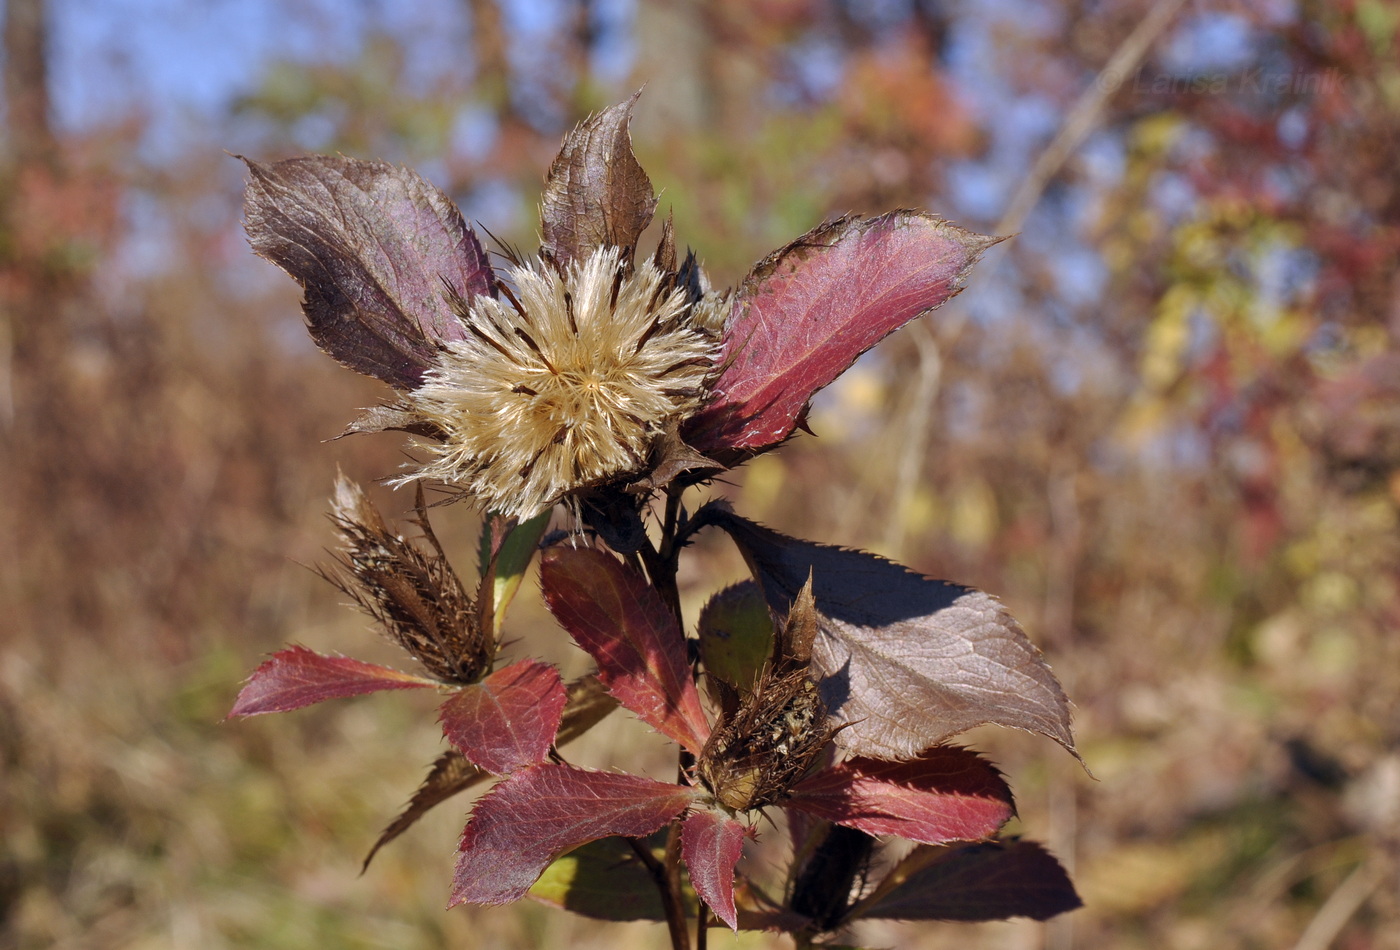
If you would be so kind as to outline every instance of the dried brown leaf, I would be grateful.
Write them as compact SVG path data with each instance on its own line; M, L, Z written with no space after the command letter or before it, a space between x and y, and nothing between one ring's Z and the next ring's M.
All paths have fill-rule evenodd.
M541 202L542 252L562 270L587 258L599 247L614 246L626 249L624 257L629 261L641 233L652 220L657 203L650 181L633 154L628 125L638 94L587 119L570 132L547 175Z
M472 764L456 749L444 753L435 760L428 774L405 808L382 832L363 861L362 874L380 849L406 831L433 807L465 790L490 778L491 774Z
M386 431L402 431L437 441L444 441L444 433L440 428L406 407L397 405L371 407L365 410L338 435L336 439L356 434L376 433Z

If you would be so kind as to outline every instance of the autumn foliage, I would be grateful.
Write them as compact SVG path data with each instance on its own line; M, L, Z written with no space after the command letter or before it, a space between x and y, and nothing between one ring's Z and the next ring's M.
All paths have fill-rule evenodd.
M680 258L669 219L651 260L637 263L637 240L657 208L650 184L631 152L628 125L634 98L584 121L567 139L546 180L538 263L505 248L513 269L499 276L450 201L407 169L343 158L300 158L251 168L246 218L251 245L301 283L312 338L338 361L394 386L397 396L354 428L407 430L450 463L420 470L487 513L475 592L459 581L433 535L420 486L417 521L426 549L391 532L357 486L341 481L333 517L344 547L339 572L329 573L422 667L417 675L295 647L273 654L247 681L233 716L292 710L323 700L381 690L438 687L443 734L476 777L498 777L473 808L460 842L450 904L518 901L567 853L620 838L653 880L674 947L688 946L689 891L699 896L697 940L710 913L729 926L790 931L803 943L864 917L1048 918L1080 903L1062 868L1040 847L996 837L1015 809L1007 782L983 757L948 740L985 722L1047 735L1074 753L1067 699L1036 648L1002 605L981 591L928 579L874 555L795 540L742 517L720 500L688 510L684 492L794 436L812 398L883 337L953 296L990 240L913 211L825 223L761 261L733 294L712 290L693 253ZM596 663L596 673L567 689L554 667L526 657L498 666L499 622L557 503L569 516L543 543L540 571L544 600L561 627ZM563 758L561 723L598 722L599 690L679 748L677 781L588 769ZM719 595L739 624L701 623L690 641L677 599L677 564L690 538L709 527L726 533L751 568L753 582ZM771 808L796 813L787 880L773 882L744 868L743 847ZM384 841L467 782L441 760ZM872 877L882 836L928 846ZM581 889L625 891L626 860L576 882ZM460 388L479 394L482 405L458 418L434 410ZM959 903L939 885L950 875L978 897ZM592 359L570 357L587 338ZM649 291L629 304L639 278ZM648 837L665 835L659 857Z
M189 5L125 23L123 5L5 2L5 134L0 141L0 855L0 944L20 947L657 946L667 927L654 859L690 919L732 879L735 916L779 905L761 924L869 947L1115 946L1400 947L1400 327L1397 311L1400 22L1387 2L1018 4L852 3L827 0L513 4L505 0ZM400 219L458 288L474 273L467 223L496 278L512 283L511 245L552 295L570 284L538 256L542 179L575 122L645 85L631 130L653 188L593 235L624 234L659 195L632 266L682 275L690 245L711 282L697 289L723 325L756 260L778 265L754 276L790 312L792 274L853 258L856 245L788 247L819 223L877 246L880 220L914 225L926 208L1003 243L985 249L958 298L887 337L820 393L780 450L729 452L701 429L766 441L802 402L758 413L767 383L803 357L790 339L766 353L676 327L708 356L764 359L760 374L725 380L728 420L690 414L693 396L658 394L681 418L669 473L653 468L631 484L654 497L639 519L571 495L542 523L494 519L417 473L445 458L406 402L440 352L403 319L452 335L459 308L405 259L413 240L353 260L324 256L327 274L362 273L367 348L398 381L343 370L306 332L297 282L248 250L241 152L267 168L312 152L418 175L377 185L420 205ZM464 820L492 787L545 763L679 784L680 749L714 744L684 785L741 806L770 799L789 777L749 768L748 749L802 749L821 732L757 727L776 707L793 727L825 717L833 749L858 727L887 753L838 753L844 762L911 760L899 720L974 721L982 649L1025 660L996 616L1015 617L1073 699L1075 745L1098 780L1042 733L985 724L942 743L974 747L1014 785L1016 813L994 840L927 846L824 821L826 751L795 793L753 809L757 837L734 837L722 809L691 806L642 840L612 834L563 854L513 906L462 905L445 914ZM678 616L703 721L644 658L596 664L537 597L541 566L574 548L616 559ZM977 648L958 654L959 632L929 638L954 649L942 677L862 712L825 672L851 660L851 682L923 676L899 617L842 593L840 565L860 562L868 581L927 605L960 631L985 616ZM638 529L658 552L667 490L690 479L673 599L653 584ZM290 660L249 703L346 695L285 714L225 722L242 680L281 650ZM811 609L842 638L813 637L811 661L768 665L811 574ZM1084 906L1071 914L969 926L941 921L1013 914L1029 894L1063 892L1049 859L1069 870ZM484 732L492 709L557 702L551 667L566 698L534 735ZM507 297L476 325L539 369ZM655 447L646 424L608 450L607 471L634 477L628 446ZM358 184L345 180L346 216L316 224L321 239L351 240ZM1008 689L990 697L1002 717L1052 727ZM710 931L710 940L786 948L788 935ZM373 505L345 522L336 469ZM575 560L567 576L603 598L592 566ZM656 705L648 717L623 709L610 689ZM839 278L818 295L856 310ZM515 16L528 5L558 13L547 25ZM544 415L526 459L556 436ZM670 220L675 265L654 253ZM886 666L871 631L900 647ZM724 469L710 478L681 444ZM317 306L339 313L330 283Z

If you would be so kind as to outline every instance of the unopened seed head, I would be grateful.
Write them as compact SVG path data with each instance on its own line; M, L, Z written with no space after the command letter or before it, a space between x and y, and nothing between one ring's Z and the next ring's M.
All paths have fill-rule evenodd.
M432 477L463 487L489 509L524 517L534 514L573 491L645 471L654 441L667 426L699 409L720 348L716 334L694 315L683 290L668 291L665 276L647 261L627 271L616 248L603 248L562 275L540 262L508 271L515 292L503 299L480 296L465 304L460 315L470 330L466 339L448 344L436 365L409 398L416 413L445 432L445 441L430 447L436 456L409 478Z
M331 516L343 543L339 567L322 569L320 574L348 595L381 625L387 635L421 663L430 674L448 683L475 683L490 670L497 646L493 634L478 625L474 602L455 573L423 516L421 522L429 548L423 549L390 530L360 486L341 476L337 481Z

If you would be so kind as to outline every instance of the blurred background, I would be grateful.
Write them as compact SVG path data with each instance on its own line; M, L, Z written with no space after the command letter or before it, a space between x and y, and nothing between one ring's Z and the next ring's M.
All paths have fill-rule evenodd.
M926 207L977 231L1018 234L986 255L962 297L881 345L819 400L807 435L694 496L730 495L742 512L794 535L873 550L1002 597L1046 654L1075 702L1079 743L1096 781L1050 742L990 730L971 737L1007 770L1021 808L1015 830L1047 842L1072 871L1088 906L1052 924L872 925L856 935L866 947L1400 948L1400 284L1400 6L1388 1L1028 0L3 0L4 120L0 186L0 948L267 948L658 947L666 942L659 924L599 925L538 904L442 911L467 797L443 805L357 875L361 858L443 747L430 696L387 695L222 724L242 679L263 654L291 641L388 663L400 661L308 566L334 541L324 513L337 467L366 484L399 469L405 445L395 434L326 441L389 391L318 354L303 331L294 283L248 251L240 229L242 168L227 152L270 160L315 150L412 164L499 237L534 247L540 177L572 123L646 85L633 125L637 153L717 285L735 284L756 259L832 214ZM668 752L624 716L613 716L573 756L589 765L665 763ZM509 624L519 649L583 670L527 584ZM688 607L743 570L719 539L705 538L688 564ZM473 516L447 507L434 520L469 576ZM779 937L714 933L714 947L791 946ZM399 514L412 500L384 490L381 504Z

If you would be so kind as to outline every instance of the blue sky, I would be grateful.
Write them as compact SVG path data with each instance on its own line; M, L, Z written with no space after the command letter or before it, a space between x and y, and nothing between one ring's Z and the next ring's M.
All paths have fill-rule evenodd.
M414 54L408 65L408 81L427 84L444 71L469 68L470 27L466 0L94 0L50 0L52 79L56 118L65 129L84 129L139 106L154 118L160 135L178 134L187 121L216 118L238 94L251 90L268 64L274 60L341 61L353 57L368 34L378 30L403 39ZM595 7L605 41L596 65L605 78L620 78L630 67L631 53L624 35L633 10L633 0L599 0ZM565 0L512 0L504 6L508 34L523 38L555 26L561 19ZM528 57L529 44L519 54Z
M270 64L278 60L343 62L355 59L367 37L379 31L401 39L410 53L406 83L427 87L442 77L470 76L471 26L465 0L51 0L51 85L56 122L64 129L86 130L137 111L146 118L145 160L172 160L191 149L251 147L229 140L224 120L234 99L255 89ZM1041 148L1054 136L1066 107L1063 93L1017 88L1000 71L1007 67L998 49L1009 32L1052 42L1065 31L1056 11L1029 0L990 0L954 10L944 65L968 104L981 115L993 116L984 153L950 167L948 194L937 197L940 210L974 227L992 227ZM1092 211L1091 193L1112 187L1123 166L1122 139L1105 129L1082 148L1083 169L1075 183L1050 189L1024 225L1018 244L1054 260L1059 303L1069 309L1091 305L1102 291L1105 271L1100 257L1079 238ZM1243 68L1258 56L1257 41L1241 18L1188 6L1179 25L1159 44L1157 68L1174 73ZM519 76L546 75L552 64L535 59L547 45L529 39L560 24L568 0L512 0L504 5L507 34L519 40L511 56ZM595 0L606 43L595 64L604 81L624 82L631 67L630 26L636 0ZM812 90L835 90L841 82L840 54L815 31L795 49L796 66ZM978 316L1015 315L1026 307L1014 280L965 297L961 304ZM466 107L451 142L465 154L494 130L473 125L474 111ZM883 0L874 6L897 21L909 0ZM506 193L490 206L495 221L515 199ZM133 219L133 238L144 228Z
M56 122L64 129L84 130L137 110L150 119L150 144L168 155L207 131L237 97L252 90L269 64L277 60L342 61L354 58L367 36L378 30L404 39L413 52L406 81L426 85L443 72L469 69L470 27L465 0L138 0L51 0L51 78ZM514 35L525 36L548 27L559 18L560 0L516 0L508 5L507 27ZM626 20L629 0L611 0L600 5L600 14L614 23ZM606 59L615 68L627 59L626 51L613 48Z

